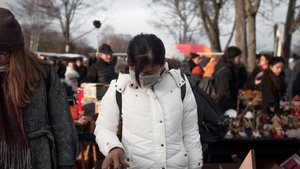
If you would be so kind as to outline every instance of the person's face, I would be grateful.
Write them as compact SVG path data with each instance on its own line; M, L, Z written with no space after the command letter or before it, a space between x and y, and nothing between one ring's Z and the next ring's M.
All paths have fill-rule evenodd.
M197 65L198 65L200 61L200 57L195 57L197 58L192 58L192 59L196 66Z
M264 55L262 55L259 60L259 66L264 67L264 68L268 66L268 61Z
M3 66L9 63L9 52L7 51L0 51L0 66Z
M235 56L233 61L234 65L239 65L240 63L241 55L237 55L239 56Z
M82 63L81 60L77 60L76 62L76 66L79 67L83 64Z
M277 76L279 76L283 69L284 64L281 62L279 62L275 64L270 66L271 71Z
M140 73L141 76L143 76L155 74L160 72L162 68L163 67L156 65L158 66L154 66L149 64L144 68L143 69ZM133 67L131 67L131 70L135 71L135 68Z
M111 55L103 53L100 53L100 58L104 61L108 63L110 63L112 61L113 57Z
M67 60L63 60L62 63L64 66L68 66L68 64Z
M73 83L77 83L78 79L77 78L74 78L70 79Z

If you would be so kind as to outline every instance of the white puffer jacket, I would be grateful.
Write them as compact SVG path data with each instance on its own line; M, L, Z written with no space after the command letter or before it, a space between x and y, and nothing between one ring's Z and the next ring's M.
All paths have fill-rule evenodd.
M118 81L112 80L109 88L101 102L100 109L100 113L96 122L96 130L95 128L96 141L101 151L105 156L113 147L122 147L125 151L126 159L132 169L152 168L173 169L196 169L201 168L203 164L202 159L202 150L197 122L197 113L195 99L188 83L184 101L182 103L180 87L186 82L182 78L179 70L173 69L164 73L158 83L154 84L154 89L148 88L141 88L132 82L128 74L119 74ZM116 135L119 122L119 111L116 99L116 90L122 93L122 107L123 119L122 144L118 139Z

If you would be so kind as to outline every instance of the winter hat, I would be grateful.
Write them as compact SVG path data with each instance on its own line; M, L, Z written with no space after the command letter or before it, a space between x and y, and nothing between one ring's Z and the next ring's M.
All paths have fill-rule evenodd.
M205 66L209 63L210 59L206 57L202 57L199 63L199 66L202 68L207 67Z
M99 52L102 53L107 54L105 55L110 55L114 52L110 49L112 48L107 44L102 44L99 48Z
M171 47L172 48L167 48L166 51L166 58L171 59L176 59L182 62L183 61L186 59L185 54L181 51L175 48Z
M19 23L18 22L15 18L13 14L8 10L3 8L0 8L0 17L1 15L0 24L0 51L9 51L19 49L24 47L24 42L23 37L22 30Z
M78 72L76 70L72 69L68 69L65 74L65 77L69 79L79 78L80 76Z

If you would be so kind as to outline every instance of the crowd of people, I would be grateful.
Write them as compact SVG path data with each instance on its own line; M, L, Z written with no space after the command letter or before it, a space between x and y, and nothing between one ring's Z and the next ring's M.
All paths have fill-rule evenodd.
M262 104L261 104L263 113L274 113L279 111L280 105L280 101L284 99L291 101L295 96L300 95L299 89L300 79L300 72L299 74L300 63L299 56L295 55L289 60L288 66L286 69L283 57L272 56L270 53L264 53L258 54L256 58L256 66L252 72L248 73L244 64L239 61L242 53L240 49L234 46L231 46L226 50L222 56L210 58L210 62L206 63L208 58L205 56L196 56L192 52L190 59L187 61L191 72L192 77L201 82L202 78L215 76L218 92L215 100L223 112L229 109L238 109L237 101L238 91L243 90L259 91L262 92ZM198 65L202 70L201 74L199 73L195 73L194 69L197 69ZM206 65L200 65L203 59ZM209 76L205 74L209 70Z
M0 7L0 13L2 17L0 22L0 154L7 158L0 158L0 168L70 168L74 165L78 152L78 139L75 127L69 109L68 99L77 99L77 91L83 90L85 83L100 83L110 86L101 101L101 112L97 118L95 132L96 140L101 152L106 156L101 167L107 169L112 165L134 168L201 168L203 164L202 149L197 121L197 107L190 85L187 85L185 97L182 101L180 87L190 81L182 79L181 71L193 78L200 83L204 77L214 77L218 91L215 100L220 109L224 112L229 109L238 109L238 90L257 90L262 92L262 112L266 114L279 112L280 102L285 96L291 99L300 93L299 89L300 79L300 57L295 55L289 60L288 67L284 69L285 63L283 58L266 54L257 54L257 64L253 71L248 74L244 64L240 61L242 52L238 47L232 46L227 48L222 56L201 56L196 53L191 53L188 60L186 56L175 63L181 64L181 69L172 68L172 56L167 56L163 42L155 34L138 34L129 42L126 61L116 59L111 48L108 44L102 44L99 48L99 54L94 62L88 66L84 65L82 58L70 61L56 62L51 66L46 62L37 58L34 54L24 47L24 41L20 25L9 10ZM122 93L122 107L118 106L116 99L116 92ZM116 136L120 122L122 126L122 139ZM122 69L118 69L121 62L126 65Z

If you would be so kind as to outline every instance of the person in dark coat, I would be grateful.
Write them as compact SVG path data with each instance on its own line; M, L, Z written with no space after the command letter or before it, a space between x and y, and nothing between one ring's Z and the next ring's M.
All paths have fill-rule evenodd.
M292 97L293 99L296 95L300 96L300 86L299 88L300 84L300 73L299 71L296 77L293 85L292 93Z
M236 75L236 71L237 67L240 63L241 53L242 53L240 49L234 46L231 46L226 50L224 54L219 60L215 68L213 75L215 78L215 86L217 90L217 93L214 99L224 114L226 110L231 109L237 109L237 105L238 85L238 79Z
M68 70L65 75L65 79L63 81L62 79L63 85L64 86L68 99L70 99L77 100L77 92L80 88L78 86L78 80L80 77L80 76L77 71L76 72L73 68L69 70Z
M292 92L294 87L293 85L297 75L300 71L300 56L298 56L294 54L293 56L294 62L294 67L292 71L290 72L290 76L288 86L288 92L289 100L292 100L293 99Z
M75 63L74 68L78 73L80 77L79 77L78 81L78 85L79 87L82 83L86 82L87 74L87 67L84 65L83 64L82 58L77 58L79 59L76 59Z
M103 44L99 49L99 59L89 68L86 81L89 83L99 83L106 84L104 85L110 84L111 80L115 79L117 78L117 74L115 71L115 67L117 62L117 58L113 56L112 55L113 51L112 51L110 46L106 44Z
M71 169L74 165L78 154L78 135L71 115L67 97L63 87L57 74L51 65L40 59L26 48L24 46L24 41L21 28L18 22L10 11L0 7L0 110L0 169L12 168L17 169L46 169L67 168Z
M262 101L262 112L266 114L272 114L278 112L280 107L280 101L285 95L286 90L287 88L287 84L286 84L283 70L284 66L284 61L282 57L272 57L269 61L269 67L268 69L264 71L261 83Z
M243 63L239 63L241 64L236 65L236 67L235 71L238 83L238 89L244 89L244 86L247 81L248 75L246 68L246 67Z
M260 54L259 57L259 65L254 68L254 69L249 76L249 77L246 83L245 88L245 89L252 90L261 90L261 80L264 70L268 69L268 63L272 56L268 54Z
M187 62L190 69L190 72L192 72L193 68L199 65L200 61L200 55L196 53L190 53L190 58Z

